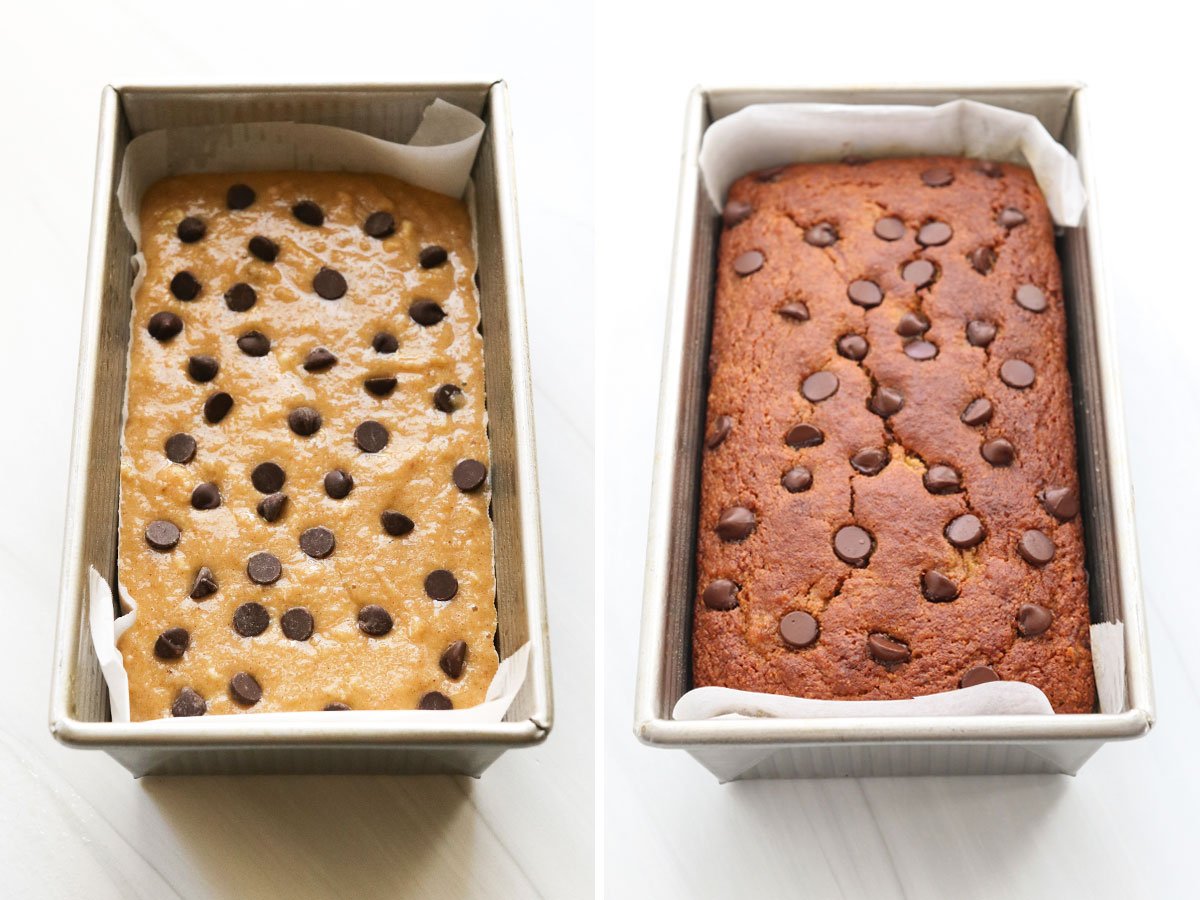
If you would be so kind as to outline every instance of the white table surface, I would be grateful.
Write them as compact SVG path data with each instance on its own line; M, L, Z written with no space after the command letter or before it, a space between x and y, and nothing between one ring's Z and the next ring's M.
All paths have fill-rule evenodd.
M1157 3L1057 14L1050 3L938 4L701 4L688 16L641 8L634 29L625 3L600 16L597 70L601 123L621 117L622 133L599 130L598 158L604 160L597 206L600 372L601 567L606 614L603 783L606 896L615 897L950 897L1195 897L1193 865L1200 793L1195 754L1200 735L1200 610L1193 575L1197 478L1200 307L1193 286L1196 222L1194 47ZM630 730L651 457L684 102L691 84L968 83L1082 80L1091 84L1092 144L1110 283L1114 288L1159 718L1148 738L1104 747L1075 777L872 779L743 782L723 786L683 752L642 748ZM603 51L619 35L623 43L618 62ZM608 171L620 173L619 190L603 190Z
M0 213L2 335L0 339L0 603L10 641L0 660L3 714L0 718L0 897L146 897L584 897L592 894L593 867L592 388L591 115L577 100L591 97L587 12L548 10L536 16L485 6L456 16L445 6L330 4L121 4L27 4L7 8L0 32L0 73L5 89L0 171L7 174ZM555 728L545 745L504 755L481 779L356 777L169 778L134 780L106 755L63 748L47 732L47 708L78 338L100 92L104 82L395 81L498 76L511 83L534 378L556 709ZM511 52L524 35L552 26L578 37Z

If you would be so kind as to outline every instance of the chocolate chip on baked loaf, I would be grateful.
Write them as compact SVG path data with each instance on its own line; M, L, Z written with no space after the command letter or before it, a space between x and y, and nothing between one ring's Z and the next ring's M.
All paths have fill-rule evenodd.
M735 273L741 277L745 277L753 274L761 269L765 262L765 256L759 251L750 249L733 260L733 268Z
M726 579L717 579L707 585L702 594L703 602L708 608L719 611L727 611L737 608L738 604L737 595L739 589L733 581Z
M833 545L834 551L838 558L851 566L860 567L866 566L875 549L872 535L864 528L854 525L840 527L833 537Z
M785 645L792 649L803 649L811 646L817 642L820 631L817 621L811 614L803 611L794 611L782 617L779 624L779 635Z

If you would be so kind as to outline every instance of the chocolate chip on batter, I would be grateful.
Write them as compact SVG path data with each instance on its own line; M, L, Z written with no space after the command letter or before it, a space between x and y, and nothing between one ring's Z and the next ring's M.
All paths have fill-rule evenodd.
M269 494L281 490L286 481L286 474L283 468L274 462L262 462L252 470L251 476L252 484L260 493Z
M819 633L819 626L815 618L807 612L801 611L794 611L782 617L779 624L779 633L782 640L790 649L802 649L810 646L818 641Z
M946 538L954 546L961 549L968 549L976 546L983 541L986 533L982 523L977 516L970 514L962 514L951 520L947 525L944 532Z
M387 332L378 332L372 340L372 346L375 351L382 354L391 354L396 352L399 346L399 342L395 336Z
M206 482L196 486L191 495L191 506L198 510L209 510L218 508L221 503L220 491L216 483Z
M193 301L200 291L201 286L198 280L188 271L181 271L174 276L170 283L170 290L175 297L182 301Z
M903 280L913 285L918 289L924 288L933 282L937 271L933 263L924 259L918 259L909 262L903 266L901 273Z
M898 390L884 386L878 386L874 392L868 403L868 409L881 417L886 418L899 412L904 407L904 397Z
M325 474L323 481L325 490L329 497L336 500L343 499L352 491L354 483L352 476L343 469L334 469Z
M208 397L204 405L204 415L209 424L217 424L224 419L231 410L234 404L232 396L226 392L218 392Z
M888 216L877 220L874 226L874 234L879 238L886 241L895 241L904 237L906 229L903 220L893 216Z
M224 294L225 303L230 310L236 312L246 312L256 304L257 298L256 290L250 285L244 282L238 282L231 286Z
M927 316L918 311L909 311L902 315L896 327L896 333L904 337L918 337L930 329L931 324Z
M953 229L946 223L938 221L931 221L921 227L917 235L917 241L923 246L940 246L949 242L953 235Z
M997 260L997 255L994 249L989 246L981 246L971 251L968 255L968 260L974 270L980 274L986 275L992 271Z
M335 548L335 537L332 531L322 526L315 526L304 531L299 537L299 546L304 553L314 559L324 559L330 556Z
M431 572L425 577L424 586L427 596L436 601L448 601L454 598L458 591L458 582L454 575L447 570L439 569Z
M289 412L287 419L290 429L299 436L310 436L314 434L321 428L322 418L318 411L310 407L299 407Z
M228 190L226 198L227 205L229 209L239 210L247 208L255 202L256 196L255 191L249 186L243 183L233 184Z
M736 257L732 263L734 271L738 276L745 277L759 271L762 267L765 261L764 255L760 252L756 250L751 250L743 253Z
M205 700L191 688L185 687L177 695L171 706L171 713L173 717L183 717L202 716L207 712L207 706Z
M798 466L790 469L781 476L781 485L791 493L803 492L811 487L813 480L812 472L806 467Z
M172 550L176 547L180 539L180 530L176 525L166 520L154 520L146 527L145 538L150 547L157 551L163 552Z
M274 584L281 577L282 569L279 560L272 554L265 552L259 552L252 555L247 561L247 573L250 580L259 585L267 585Z
M815 247L823 248L831 246L839 240L839 235L835 227L831 223L823 222L814 225L805 230L804 235L805 242Z
M386 534L396 537L402 537L412 532L415 526L411 518L395 510L385 510L381 515L381 524Z
M323 709L323 711L350 711L351 707L344 703L338 702L330 702Z
M999 681L1000 677L991 667L982 665L973 667L965 672L960 681L960 688L968 688L981 684Z
M209 567L203 566L198 570L189 593L189 597L196 601L202 600L215 593L219 587L215 575Z
M369 378L364 381L364 387L367 392L378 397L384 397L390 394L395 388L397 384L397 378L389 376L377 376Z
M1008 230L1023 224L1027 221L1026 216L1019 210L1013 207L1006 207L998 214L996 222Z
M738 607L738 587L735 583L727 579L717 579L710 583L704 590L702 594L702 599L706 607L718 611L728 611Z
M882 664L894 664L908 662L911 658L911 651L908 645L904 642L887 635L879 633L873 633L868 636L867 645L870 654L874 660Z
M923 483L927 491L934 494L946 494L959 492L961 488L961 476L955 469L948 465L942 464L936 464L929 467L923 477Z
M865 566L874 550L874 541L870 533L861 527L854 525L840 527L834 536L833 548L836 555L844 562L852 566L861 568Z
M358 626L363 633L369 636L378 637L385 635L391 631L393 626L392 616L383 607L373 604L360 608L357 619Z
M194 243L200 241L204 236L206 232L206 226L203 220L197 217L189 216L180 221L177 227L177 235L180 241L184 243Z
M780 316L790 321L801 322L807 321L810 317L810 313L806 304L801 301L794 301L786 304L779 309Z
M306 199L298 202L292 208L292 212L296 219L305 224L316 227L323 225L324 221L324 213L322 209L318 204L311 200Z
M437 691L430 691L421 696L417 708L423 710L434 710L441 711L453 709L453 703L447 696Z
M752 214L753 208L750 204L743 201L729 200L725 206L722 215L723 226L728 229L732 228L746 219Z
M382 239L392 235L395 230L395 220L391 213L384 211L378 211L370 214L364 222L363 229L367 235L378 239Z
M904 352L910 358L916 361L927 361L936 357L938 353L937 345L929 341L923 340L914 340L904 343Z
M253 637L261 634L269 627L270 617L268 610L262 605L256 602L248 602L238 606L235 610L233 618L233 628L240 635L244 637Z
M851 466L859 473L870 476L876 475L884 469L890 461L890 456L885 449L872 447L859 449L850 459Z
M468 646L464 640L456 640L446 647L439 660L439 666L447 676L453 679L459 678L463 671L468 651Z
M282 632L287 638L297 641L307 641L311 636L314 630L314 619L310 611L303 607L294 607L285 611L281 617L280 622Z
M275 522L282 516L288 501L287 495L280 492L274 492L264 497L257 505L257 513L263 520L269 523Z
M990 322L979 320L972 320L967 324L966 333L968 342L973 346L982 348L988 346L995 338L997 331L996 325Z
M931 570L924 573L922 577L922 595L931 602L947 602L956 599L959 595L959 590L956 584L939 571Z
M176 659L181 657L190 645L190 636L188 631L181 627L173 627L162 632L157 639L154 646L154 654L161 659Z
M381 451L388 444L389 434L386 428L378 422L373 420L367 420L357 426L354 432L354 438L358 447L365 452L374 453Z
M321 297L328 300L338 300L347 293L347 283L343 275L337 270L322 266L314 277L312 283L314 291Z
M839 386L839 380L833 372L822 370L809 375L802 384L801 389L803 396L811 402L815 403L823 401L834 395L837 391Z
M1004 438L996 438L984 442L981 446L981 455L988 462L994 466L1003 467L1010 466L1015 459L1015 449L1011 442Z
M257 330L250 330L241 335L237 340L237 345L242 352L251 357L263 357L269 352L271 345L270 339Z
M434 406L439 410L448 414L457 411L465 404L465 396L459 386L451 384L443 384L434 392L433 399Z
M1048 303L1047 299L1043 291L1033 284L1023 284L1016 289L1014 296L1015 302L1023 308L1031 312L1040 313L1046 310Z
M409 314L413 321L422 326L427 327L435 325L444 319L445 313L441 306L436 302L430 299L418 299L409 308Z
M1046 511L1060 521L1067 521L1075 517L1079 511L1079 501L1076 492L1068 487L1052 487L1039 492L1038 497Z
M194 355L189 357L187 369L190 376L196 381L202 383L208 382L215 378L219 370L219 363L214 357L205 355Z
M257 704L262 699L262 689L256 679L247 672L239 672L233 676L229 683L229 692L233 699L241 705L250 706Z
M337 357L324 347L316 347L307 354L303 363L303 367L306 371L313 372L322 371L329 368L337 363Z
M933 187L940 187L947 186L953 182L954 178L953 173L948 169L944 167L934 167L922 172L921 179L926 186Z
M472 492L482 486L486 478L487 470L483 463L473 459L466 459L457 463L453 471L452 478L456 486L464 492Z
M864 308L872 308L878 306L883 300L883 292L875 282L864 279L858 279L850 283L847 289L847 294L851 302Z
M1055 557L1056 547L1052 539L1040 530L1031 529L1024 532L1018 542L1018 553L1029 564L1039 567L1046 565Z
M422 268L429 269L439 267L447 261L448 257L447 251L441 245L430 245L425 247L420 251L418 259Z
M158 341L163 342L170 340L181 332L183 325L181 318L176 314L166 311L160 311L151 317L147 326L148 333Z
M857 334L846 334L839 337L837 341L837 352L844 357L856 361L864 359L869 351L869 345L865 338Z
M1053 614L1046 608L1036 604L1023 604L1018 611L1017 622L1017 627L1020 634L1025 637L1036 637L1048 630L1053 620Z
M171 462L183 465L190 463L194 457L197 447L197 442L191 435L184 433L177 433L170 436L164 443L164 453Z
M824 435L820 428L805 422L792 427L785 435L785 441L790 447L797 449L820 445L824 440Z
M727 415L720 415L714 420L712 429L706 438L705 443L706 448L710 450L714 450L721 446L731 432L733 425L733 418Z
M279 246L275 241L260 235L255 235L248 243L248 248L252 255L265 262L272 263L276 260L279 253Z
M756 517L752 511L744 507L735 506L724 509L720 514L714 530L718 537L723 541L730 542L745 540L756 528Z
M1006 385L1018 389L1026 389L1034 383L1035 373L1033 367L1023 360L1011 359L1002 363L999 372L1000 378Z
M970 426L978 426L986 424L992 419L994 411L991 401L986 398L981 397L973 400L967 405L961 415L961 421Z

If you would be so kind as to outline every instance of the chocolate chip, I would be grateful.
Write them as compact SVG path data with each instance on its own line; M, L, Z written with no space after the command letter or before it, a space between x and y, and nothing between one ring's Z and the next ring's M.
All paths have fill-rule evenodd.
M409 314L413 321L422 326L427 327L438 324L446 316L440 305L433 300L422 299L414 302L409 308Z
M907 342L904 346L904 352L910 358L917 361L926 361L935 358L938 353L938 349L936 345L931 342L923 340L915 340Z
M264 262L273 263L277 258L279 251L279 247L277 243L270 239L260 235L256 235L249 240L248 245L248 249L253 255Z
M258 330L251 330L241 335L237 340L237 345L242 352L251 357L263 357L269 352L271 345L270 340Z
M714 530L718 537L723 541L730 542L745 540L756 529L756 517L752 511L744 507L735 506L724 509L720 514Z
M907 644L890 636L878 633L869 634L867 643L869 652L877 662L884 664L904 663L911 659L911 651Z
M314 277L312 283L314 291L323 299L336 300L344 296L347 291L347 283L343 275L337 270L322 266Z
M161 659L176 659L181 657L190 645L190 636L188 631L181 627L173 627L162 632L157 639L154 646L154 654Z
M364 381L364 387L366 391L375 396L380 397L384 397L390 394L395 388L397 384L397 378L389 376L378 376L369 378Z
M180 241L184 243L194 243L200 241L204 236L206 232L206 226L203 220L197 217L193 217L189 216L180 221L177 227L177 235Z
M183 465L190 463L194 457L197 447L197 443L191 435L184 433L177 433L172 435L165 441L164 448L165 454L171 462Z
M292 212L296 219L305 224L315 227L323 226L324 220L324 213L322 209L318 204L311 200L303 200L292 206Z
M847 289L847 294L851 302L865 308L872 308L878 306L883 300L883 292L875 282L864 279L858 279L850 283Z
M1029 564L1039 567L1046 565L1054 558L1056 550L1054 542L1042 531L1035 529L1025 530L1018 542L1018 553Z
M305 554L314 559L324 559L330 556L335 548L335 537L332 531L322 526L317 526L305 530L299 537L299 546Z
M207 705L203 698L191 688L185 687L177 695L171 706L171 713L173 717L183 717L202 716L207 712Z
M191 495L191 506L198 510L211 510L219 507L221 503L219 488L215 483L205 482L196 486Z
M445 674L452 679L457 679L462 675L468 652L468 646L464 640L456 640L446 647L439 659L439 665Z
M981 684L993 682L1000 680L999 676L990 666L975 666L965 672L960 681L960 688L967 688Z
M228 190L226 199L228 208L238 210L247 208L255 202L256 196L255 191L249 186L243 183L233 184Z
M722 215L723 224L725 228L732 228L746 219L752 214L753 208L750 204L743 201L729 200L725 206Z
M196 381L202 383L208 382L215 378L219 370L219 363L214 357L205 355L194 355L189 357L187 368L189 375Z
M845 563L860 568L865 566L874 550L874 543L871 534L861 527L854 525L840 527L834 536L833 548L836 555Z
M970 426L978 426L986 424L992 419L994 410L991 401L982 397L973 400L968 404L961 415L961 421Z
M486 478L487 470L484 464L473 459L465 459L456 464L452 477L455 484L459 489L465 492L471 492L482 486Z
M874 476L883 470L890 461L890 456L885 449L871 447L860 449L850 459L851 466L859 473L870 476Z
M966 332L967 340L973 346L982 348L988 346L994 339L998 329L993 323L981 320L973 320L967 324Z
M904 237L906 229L902 220L896 217L890 216L878 219L874 226L874 234L879 238L886 241L895 241Z
M1036 604L1023 604L1019 610L1017 618L1017 625L1019 633L1025 637L1036 637L1048 630L1053 620L1053 614L1046 608Z
M394 353L398 350L399 344L398 339L393 335L387 332L379 332L372 338L372 346L375 351L382 354L390 354Z
M990 160L980 161L978 169L981 173L990 178L998 178L1003 176L1003 170L999 163Z
M1023 224L1027 221L1026 216L1019 210L1013 207L1007 207L1001 211L997 217L997 223L1007 229L1011 229Z
M732 430L733 424L733 418L727 415L720 415L714 420L713 427L706 439L705 444L706 448L710 450L715 450L724 442Z
M212 570L205 565L198 570L189 593L189 597L196 601L202 600L215 593L218 589L218 583Z
M457 411L465 404L465 397L460 387L452 384L443 384L434 392L433 399L434 406L439 410L448 414Z
M354 483L352 476L343 469L335 469L326 473L323 480L325 491L329 497L336 500L343 499L352 491Z
M330 702L323 709L323 711L350 711L351 707L344 703L338 702Z
M765 262L765 258L763 254L756 250L751 250L741 254L734 259L733 264L734 271L738 276L745 277L760 270Z
M188 271L181 271L174 276L170 283L170 290L175 297L182 301L191 301L200 293L201 286L197 279Z
M176 336L181 332L183 325L181 318L176 314L166 311L160 311L152 316L148 322L147 329L150 335L160 342L164 342Z
M311 636L314 630L314 619L310 611L303 607L294 607L285 611L280 620L281 629L286 638L297 641L307 641Z
M917 235L917 242L926 247L943 245L949 242L953 236L953 229L946 223L932 220L921 227Z
M924 573L922 577L922 592L924 597L931 602L947 602L956 599L959 595L959 590L956 584L939 571L931 570Z
M370 214L364 222L363 229L367 235L375 238L382 239L392 235L395 230L395 220L391 213L384 211L378 211Z
M837 230L831 223L823 222L812 226L805 230L804 235L805 242L815 247L823 248L831 246L836 243L839 237Z
M1037 313L1044 312L1048 305L1047 299L1043 291L1033 284L1025 284L1018 287L1013 295L1017 304L1026 310Z
M257 303L257 293L252 286L243 282L238 282L231 286L224 294L225 303L230 310L236 312L244 312L250 309Z
M1015 449L1011 442L1004 438L996 438L984 442L981 446L981 455L988 462L994 466L1003 467L1010 466L1015 459Z
M933 282L937 270L933 263L924 259L918 259L908 262L902 269L902 278L907 282L912 284L918 289L924 288Z
M837 341L837 352L844 357L856 361L860 361L865 358L869 351L869 345L865 338L857 334L846 334L839 337Z
M250 580L259 585L267 585L274 584L281 577L282 569L279 560L273 555L266 552L259 552L252 555L247 561L247 573Z
M737 593L739 587L733 582L727 579L716 579L703 590L702 599L706 607L719 611L728 611L738 607Z
M310 436L314 434L321 428L322 418L318 411L310 407L299 407L289 412L287 419L290 429L299 436Z
M451 700L442 693L435 691L430 691L421 696L417 708L423 710L434 710L441 711L453 709L453 704Z
M303 368L310 372L316 372L324 370L332 366L337 363L337 358L329 351L323 347L317 347L308 353L303 363Z
M229 681L229 691L233 699L241 705L250 706L257 704L262 699L262 691L261 687L255 678L246 672L239 672Z
M256 508L258 515L269 524L275 522L282 516L288 501L287 495L279 492L274 492L261 499Z
M986 534L982 522L974 514L962 514L951 520L947 525L944 532L946 538L954 546L961 549L968 549L976 546L983 541Z
M779 314L784 318L792 321L801 322L806 321L810 318L810 314L807 305L800 301L795 301L784 305L779 310Z
M217 424L222 421L231 410L234 404L232 396L226 392L217 392L206 399L204 406L204 415L209 424Z
M381 522L384 532L395 537L402 537L412 532L415 526L411 518L395 510L385 510L381 515Z
M166 520L154 520L146 527L145 538L150 547L157 551L163 552L173 550L177 545L180 538L180 530L176 525Z
M917 337L928 331L931 326L929 319L922 313L918 311L909 311L902 315L896 327L896 333L904 337Z
M354 432L354 438L358 447L365 452L374 453L381 451L388 444L389 434L386 428L378 422L373 420L367 420L357 426Z
M1079 502L1076 492L1068 487L1053 487L1039 492L1038 497L1046 511L1060 521L1067 521L1075 517L1079 511Z
M754 178L761 183L770 183L776 181L781 174L785 171L787 165L777 165L756 172Z
M273 493L281 490L286 481L286 474L283 468L274 462L263 462L253 469L251 475L252 484L260 492L266 494Z
M792 649L802 649L810 646L818 641L819 633L819 626L815 618L807 612L801 611L794 611L782 617L779 624L779 634L784 643Z
M1026 362L1021 360L1012 359L1004 362L1001 366L999 372L1000 378L1006 385L1018 389L1026 389L1034 383L1035 373L1033 367Z
M380 606L372 604L362 607L359 611L357 618L359 629L368 636L379 637L385 635L391 631L393 626L392 616Z
M458 591L458 582L454 575L447 570L434 570L427 575L424 582L424 588L428 596L435 601L448 601L454 598Z
M791 493L802 492L810 488L813 480L811 471L803 466L796 466L782 474L781 485Z
M986 275L991 272L998 258L994 249L989 246L981 246L971 251L968 255L968 259L973 269L980 274Z
M419 254L419 263L423 268L428 269L439 267L447 261L448 257L447 251L441 245L430 245L423 248Z
M249 602L239 605L235 610L232 623L234 630L243 637L252 637L262 634L269 627L270 617L268 610L262 605L256 602Z
M898 390L880 385L874 392L868 403L868 409L878 415L885 418L895 414L903 408L904 402L904 397Z
M822 370L809 375L802 384L801 389L803 396L811 402L815 403L823 401L834 395L838 391L839 381L836 375L832 372Z
M961 488L961 476L953 467L943 464L936 464L929 467L923 477L923 483L927 491L934 494L946 494L959 492Z
M946 186L952 183L954 179L953 173L949 169L942 167L933 167L921 173L921 178L924 184L931 187L941 187Z
M814 425L803 423L792 427L785 435L785 442L793 448L797 449L820 445L824 440L824 433Z

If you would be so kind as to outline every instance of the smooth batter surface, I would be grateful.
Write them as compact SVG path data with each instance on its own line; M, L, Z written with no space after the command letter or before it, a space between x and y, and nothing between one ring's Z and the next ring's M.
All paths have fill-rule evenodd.
M167 717L181 690L191 688L205 700L208 714L321 709L334 702L356 709L413 709L427 692L441 692L458 708L479 704L497 667L492 538L488 483L469 493L457 487L451 473L466 458L488 465L482 343L470 219L463 203L385 177L336 173L275 172L174 177L155 184L144 197L141 220L145 275L134 304L128 407L122 450L119 580L138 606L137 621L119 641L130 683L132 719ZM270 460L286 471L284 514L270 523L256 511L265 496L250 480L255 467ZM247 601L264 605L270 625L259 636L243 637L233 627L234 611ZM247 558L265 550L279 559L283 575L272 585L255 584L247 575ZM337 544L327 559L312 558L300 549L300 534L314 526L331 530ZM286 638L279 617L297 605L311 612L316 626L307 641ZM359 610L371 603L385 608L395 622L388 635L370 637L359 628ZM381 423L390 435L386 448L370 454L355 444L355 428L368 419ZM453 599L437 602L426 593L425 578L435 569L453 572L459 587ZM312 281L322 266L338 269L348 286L341 299L322 299ZM175 660L154 654L159 634L179 626L189 632L188 648ZM154 520L172 521L182 533L175 549L158 552L145 537ZM194 436L198 449L186 465L169 461L163 443L176 432ZM230 680L244 671L261 685L262 700L247 706L231 698ZM148 321L161 310L180 316L183 331L163 342L148 333ZM311 437L293 433L287 415L300 406L316 409L323 423ZM460 639L469 646L460 678L451 678L438 663L447 646ZM258 300L248 311L232 311L223 295L237 281L252 285ZM432 299L446 312L443 321L422 327L408 313L417 299ZM220 390L233 396L233 409L216 425L205 420L205 401ZM433 394L444 383L461 386L463 406L450 414L435 407ZM322 479L335 468L350 474L354 488L343 500L329 497ZM189 356L214 356L220 368L212 380L202 384L188 373ZM381 239L366 234L362 225L377 210L394 215L395 233ZM219 589L200 601L189 598L196 574L205 565L213 571ZM178 300L169 284L184 269L202 285L193 301ZM229 209L226 190L237 182L252 186L257 198L246 209ZM389 536L380 521L386 510L402 513L415 524L406 536ZM236 340L253 329L270 339L266 356L247 356ZM194 509L192 491L203 482L219 487L219 508ZM304 224L291 209L300 200L313 200L324 213L323 225ZM308 372L301 364L317 346L332 352L338 362L322 371ZM254 257L247 245L258 234L280 247L273 264ZM176 229L186 216L206 223L202 239L185 244ZM377 397L363 388L366 378L395 376L391 395ZM418 257L430 244L446 248L447 261L425 269ZM381 354L372 345L380 331L395 336L398 350Z

